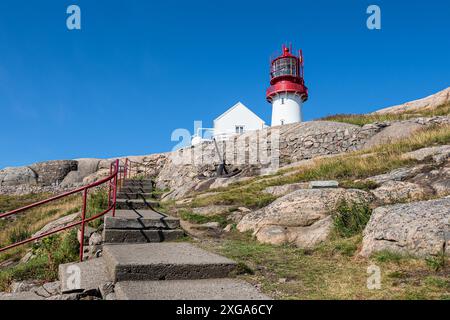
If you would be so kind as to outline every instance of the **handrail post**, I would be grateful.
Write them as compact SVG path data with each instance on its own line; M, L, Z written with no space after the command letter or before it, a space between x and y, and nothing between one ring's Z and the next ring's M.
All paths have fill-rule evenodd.
M108 181L109 190L108 191L108 207L112 206L111 205L111 191L112 193L111 181ZM111 163L110 166L110 171L109 176L111 176L113 168L113 163Z
M113 206L112 211L113 209L112 216L115 217L116 203L117 195L118 177L118 171L117 174L115 176L113 182L114 180L113 188L114 186L113 197ZM116 165L118 169L119 167L119 160L116 160Z
M88 188L85 188L83 194L83 198L82 217L81 230L80 243L80 262L84 261L83 260L84 246L84 242L85 224L86 210L87 204L87 200Z

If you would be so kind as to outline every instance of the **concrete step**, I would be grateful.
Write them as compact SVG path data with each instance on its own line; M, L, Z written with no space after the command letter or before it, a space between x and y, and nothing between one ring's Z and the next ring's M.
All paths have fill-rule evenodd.
M116 229L104 229L103 234L103 238L104 242L109 244L116 243L151 243L167 241L174 241L181 238L185 235L183 229L167 230L159 230L155 229L151 230L146 229L138 230L124 229L120 230Z
M137 193L131 192L120 192L118 193L117 194L117 198L120 199L149 199L154 198L152 193L148 193L138 192Z
M153 180L151 179L144 179L138 180L128 179L122 182L124 183L122 184L127 185L153 185Z
M153 188L151 187L133 186L124 186L120 188L119 192L126 193L151 193L153 190Z
M159 281L132 281L118 282L115 287L115 292L117 300L212 300L269 300L269 297L261 293L253 286L245 282L234 279L203 279L201 280L181 280Z
M141 199L117 199L116 204L116 209L133 209L137 210L144 209L150 209L158 206L158 202L154 201L147 200Z
M206 251L187 243L164 242L160 243L133 244L121 245L105 245L103 249L103 254L110 276L116 281L157 280L185 280L227 277L237 266L235 262L226 258Z
M74 292L86 290L96 290L102 285L108 282L112 282L112 280L106 266L105 260L102 258L96 258L80 262L63 264L59 265L59 277L61 284L61 292L64 293Z
M180 219L172 217L161 214L152 210L139 209L137 210L116 210L115 217L109 215L104 218L104 229L176 229L180 227Z

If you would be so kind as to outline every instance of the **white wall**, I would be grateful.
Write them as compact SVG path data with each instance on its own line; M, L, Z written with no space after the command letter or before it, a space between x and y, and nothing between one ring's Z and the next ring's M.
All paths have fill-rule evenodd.
M292 93L282 93L273 98L272 103L272 121L271 125L276 126L284 124L297 123L302 121L302 115L301 110L302 104L302 100L300 96L296 94Z
M214 135L231 133L235 133L236 126L244 126L244 131L258 130L265 127L265 122L241 103L239 103L233 107L216 119L214 121Z

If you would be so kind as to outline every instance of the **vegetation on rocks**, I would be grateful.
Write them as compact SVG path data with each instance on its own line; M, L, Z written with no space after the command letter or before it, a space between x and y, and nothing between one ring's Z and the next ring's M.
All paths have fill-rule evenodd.
M278 246L259 243L248 234L233 231L227 235L225 240L219 242L203 241L200 245L237 261L249 269L246 274L238 275L242 279L260 285L263 292L276 299L410 299L450 299L450 281L448 277L448 268L437 270L431 267L425 260L407 256L399 256L397 260L387 259L380 259L377 255L367 260L357 255L358 248L361 244L361 233L344 239L337 234L325 243L313 249L301 249L288 245ZM367 267L374 263L380 267L382 274L380 290L368 290L367 285Z
M277 198L262 191L268 187L317 180L338 180L342 186L365 189L371 189L376 187L376 183L362 180L368 177L388 172L395 169L417 163L418 161L401 157L403 153L435 145L450 144L450 126L436 126L424 129L409 137L396 142L379 145L371 148L329 158L321 158L313 161L311 165L280 170L277 174L270 176L260 176L244 181L231 184L229 186L208 190L214 194L199 197L195 197L190 206L195 207L207 206L214 204L224 204L257 208L264 207Z
M321 120L340 122L348 123L357 125L362 126L366 124L377 122L392 121L397 121L406 120L419 117L424 117L445 116L450 114L450 102L433 109L428 109L411 111L407 111L400 113L367 114L340 114L328 116L320 119Z
M59 264L76 261L79 253L79 246L76 234L76 229L63 233L50 236L37 243L32 246L32 252L34 256L29 262L21 264L8 268L0 269L0 291L6 291L12 281L19 281L31 279L45 282L56 281L58 274L58 268Z
M369 204L365 203L351 203L347 201L343 200L338 204L336 212L333 217L333 223L335 231L339 236L347 238L355 235L362 232L369 221L372 209L370 208Z
M0 254L0 262L11 261L11 265L0 269L0 291L6 290L11 282L29 279L40 280L44 282L57 280L58 264L76 261L79 255L79 247L76 228L67 231L52 235L35 242L9 250ZM28 238L49 223L57 219L81 211L81 195L75 195L34 209L29 210L21 214L14 220L0 220L0 247L15 243ZM108 195L106 190L98 189L89 194L87 206L87 217L91 217L105 210L108 204ZM16 207L22 206L20 200L25 199L39 200L43 197L31 196L27 197L21 196L3 196L1 205L10 209L11 203L20 204ZM17 263L26 252L32 252L32 258L24 263ZM97 219L89 223L93 227L98 227L103 219Z

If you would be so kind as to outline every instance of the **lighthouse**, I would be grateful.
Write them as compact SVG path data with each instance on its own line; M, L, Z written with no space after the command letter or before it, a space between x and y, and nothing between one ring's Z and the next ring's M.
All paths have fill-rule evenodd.
M304 83L303 55L301 49L296 56L292 53L292 49L283 45L282 50L282 54L271 61L270 72L270 87L267 89L266 96L267 101L272 104L272 120L271 125L275 126L293 123L297 123L302 121L302 105L308 98L308 90Z

